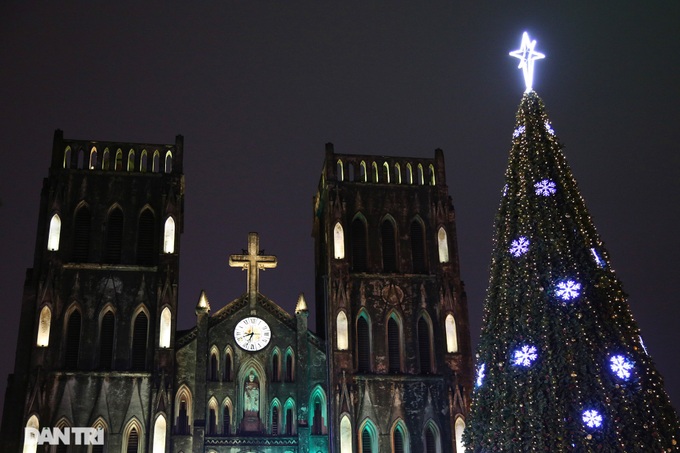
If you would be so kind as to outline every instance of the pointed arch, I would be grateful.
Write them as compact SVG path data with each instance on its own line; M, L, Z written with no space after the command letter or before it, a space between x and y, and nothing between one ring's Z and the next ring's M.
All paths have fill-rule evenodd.
M270 405L270 431L271 435L281 435L281 417L282 415L281 404L278 398L274 398Z
M107 438L109 431L108 425L104 419L101 416L96 419L92 425L93 428L97 429L101 429L103 432L103 439L104 445L92 445L88 446L88 453L104 453L104 449L107 444Z
M156 418L154 425L153 446L153 453L165 453L166 451L165 447L166 443L167 435L167 421L165 416L163 413L159 413Z
M360 163L360 182L367 182L368 178L366 162L362 160Z
M115 313L111 305L107 305L101 311L99 319L99 368L103 370L111 370L113 367L115 336Z
M393 311L389 313L387 318L386 347L388 354L388 369L389 373L401 373L403 369L403 324L401 319L397 312Z
M134 172L135 170L135 151L134 149L130 149L128 153L127 164L127 171L130 172Z
M436 185L436 179L434 166L433 164L429 164L428 171L428 175L429 185L434 186Z
M151 208L147 206L142 210L138 220L137 237L137 263L141 265L150 265L154 264L155 247L156 243L155 236L155 216Z
M165 305L161 311L160 319L159 324L159 348L169 348L171 343L172 321L172 313L169 306Z
M376 162L374 160L371 165L372 171L372 182L378 183L379 181L379 175L378 166Z
M396 240L397 236L396 231L396 224L394 220L390 215L386 215L381 222L381 244L383 267L383 271L386 273L392 273L397 272L397 259Z
M74 218L74 226L73 243L72 260L75 262L87 262L89 257L91 226L91 215L90 210L87 204L81 203L76 210Z
M61 220L58 214L54 213L50 220L47 249L49 251L58 251L59 247L61 227Z
M344 167L342 159L338 159L336 165L336 175L337 181L341 181L340 182L344 181Z
M251 356L244 358L243 362L239 364L236 379L243 393L243 385L249 377L251 373L258 379L260 387L259 410L260 414L266 414L267 406L267 402L265 397L268 384L268 376L262 363ZM245 399L242 394L239 398L236 399L236 414L242 414L245 407Z
M232 350L230 346L225 347L224 370L224 382L231 382L233 379L233 372L234 366L233 359L234 355Z
M383 168L385 180L385 182L389 184L391 182L390 177L390 170L389 163L386 161L384 161L383 164Z
M287 347L285 354L285 378L286 382L295 382L296 375L295 370L296 361L295 360L295 356L294 352L291 347Z
M328 433L327 426L328 415L327 412L327 401L326 394L321 386L317 385L311 393L309 404L309 416L308 425L311 426L311 435L322 435Z
M97 169L98 163L98 155L96 147L92 147L90 151L89 160L89 164L88 169L93 170Z
M378 433L376 428L372 421L367 417L360 426L359 431L359 443L360 443L358 451L362 453L378 453Z
M175 411L174 415L175 419L175 432L180 435L187 435L191 434L192 419L191 419L193 412L193 403L191 390L184 384L182 384L177 391L175 401Z
M278 347L274 347L271 357L271 382L281 382L281 353Z
M125 453L141 453L144 444L143 439L143 431L142 426L138 419L133 416L128 422L123 432L123 444L125 449Z
M85 155L84 157L85 151L81 148L79 148L77 152L77 168L80 169L84 169L86 168L85 159Z
M432 323L430 317L426 312L422 312L418 320L417 326L418 352L420 369L420 373L427 374L434 372L433 362L434 364L432 341Z
M160 172L160 154L158 150L155 150L153 154L152 163L152 173L156 173Z
M424 232L425 228L423 223L419 216L416 216L412 221L410 227L410 235L411 251L413 271L415 273L426 273L426 268L425 237Z
M410 453L410 441L407 427L403 420L399 418L392 424L390 439L391 437L391 453Z
M345 413L341 415L340 424L340 453L353 453L353 442L352 427L349 415Z
M105 262L109 264L120 264L121 260L123 243L122 244L124 224L124 217L123 212L119 205L116 204L110 209L107 217L106 236Z
M367 269L367 226L365 218L361 214L357 214L353 220L351 226L351 233L352 269L355 272L365 272Z
M336 342L338 350L347 350L349 347L349 342L348 321L347 316L344 310L340 310L337 315L336 322Z
M110 168L110 152L108 147L104 149L103 154L101 166L102 170L109 170Z
M209 364L208 377L210 381L219 381L219 369L220 371L219 362L219 357L220 355L219 350L216 345L212 345L210 352Z
M82 318L80 310L75 304L72 304L67 311L65 319L65 331L66 329L65 342L64 367L68 370L74 370L78 368L80 347L81 331Z
M423 431L423 453L442 453L441 446L440 432L435 422L431 418L425 425Z
M171 254L175 252L175 222L172 216L168 216L166 220L164 225L163 246L163 252L167 254Z
M219 405L216 398L213 395L208 402L208 417L207 430L206 434L209 436L216 436L218 428L218 409Z
M165 173L170 173L172 172L173 158L172 151L168 150L165 155L165 159L164 170Z
M455 319L452 313L448 313L445 319L445 329L447 349L447 353L454 353L458 352L458 343L457 328L456 324Z
M40 312L38 326L38 330L36 342L36 347L49 347L49 340L51 325L52 315L52 311L48 305L44 305Z
M394 182L397 184L402 184L402 180L401 167L399 163L398 162L394 164Z
M67 146L64 151L63 160L63 168L67 169L71 167L71 157L72 151L70 146Z
M344 236L344 231L341 222L336 222L333 232L334 244L334 259L344 259L345 255Z
M442 225L438 230L437 237L438 249L439 263L449 263L449 255L447 234L445 229Z
M131 369L134 371L144 371L146 368L148 343L149 317L148 310L142 304L136 311L132 318L133 319L131 335Z
M233 405L231 399L228 397L226 397L223 402L222 407L223 407L222 422L222 434L226 436L232 433L231 423L233 418Z
M454 431L456 447L456 453L465 453L465 446L463 438L463 434L466 426L464 420L462 416L458 416L455 421L454 427Z
M146 149L143 149L140 156L139 169L142 172L146 172L148 169L148 153Z
M407 178L407 183L411 185L414 184L413 172L413 168L411 163L410 162L406 164Z
M420 162L417 166L417 171L418 185L423 185L425 184L424 175L424 171L423 167L421 163Z
M293 436L297 434L296 409L295 402L291 396L286 401L284 405L284 432L286 435Z
M118 148L116 152L115 157L115 165L114 167L115 171L122 171L123 169L123 153L122 149Z
M371 321L370 316L366 310L362 309L357 317L356 324L356 343L357 371L361 373L366 373L370 372L372 368L371 359L372 344L371 331Z
M23 448L22 453L37 453L38 437L38 431L40 428L39 420L36 414L32 414L28 419L25 426L24 435Z

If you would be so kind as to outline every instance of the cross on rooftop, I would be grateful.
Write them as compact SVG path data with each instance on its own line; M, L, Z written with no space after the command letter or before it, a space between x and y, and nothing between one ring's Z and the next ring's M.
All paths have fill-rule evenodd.
M251 231L248 235L248 254L240 254L230 255L228 264L232 267L240 267L248 272L248 278L247 278L249 298L251 309L255 308L256 301L259 290L259 270L264 270L268 268L275 268L277 264L276 256L272 255L259 255L259 234Z

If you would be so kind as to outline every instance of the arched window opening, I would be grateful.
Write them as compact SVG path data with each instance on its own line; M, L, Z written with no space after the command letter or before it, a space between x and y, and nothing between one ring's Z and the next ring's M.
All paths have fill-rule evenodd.
M94 445L90 447L89 453L104 453L104 449L107 442L107 433L108 429L106 425L103 420L100 418L94 423L93 428L97 429L101 429L104 433L104 437L103 441L104 443L100 445Z
M127 172L131 172L135 171L135 151L131 148L128 153L127 166Z
M357 321L357 368L358 372L363 373L370 372L371 367L370 364L370 357L371 351L370 336L369 323L365 316L360 316Z
M436 179L434 166L431 163L429 166L429 183L431 186L435 186L436 184Z
M41 309L39 319L38 331L36 343L37 347L47 347L49 344L49 339L51 324L51 309L46 305Z
M154 262L154 250L155 246L154 231L155 220L154 215L150 209L145 209L140 216L138 223L137 248L137 262L141 265L152 265Z
M392 315L388 321L387 343L388 355L388 369L389 373L401 373L401 339L399 323Z
M161 413L156 419L154 426L153 451L153 453L165 453L166 435L167 428L167 424L165 416Z
M454 316L450 312L445 319L445 328L447 347L447 353L454 353L458 352L458 344L456 324Z
M441 449L439 435L438 430L432 425L432 421L426 425L424 434L423 438L424 442L424 453L440 453Z
M168 150L165 156L165 165L164 172L166 173L170 173L172 172L173 158L172 153Z
M343 415L340 422L340 453L353 453L352 436L352 429L350 420L347 415Z
M394 168L394 182L397 184L402 184L402 178L400 165L399 163L395 163Z
M217 355L214 353L212 353L210 359L210 368L209 379L212 381L218 381L219 379L218 364Z
M184 385L182 385L177 392L175 400L176 401L175 408L175 434L186 435L192 434L190 432L192 408L192 399L190 390Z
M91 217L90 210L85 206L81 206L76 213L74 223L74 234L73 257L73 262L87 262L89 257L90 236L91 226Z
M147 150L143 150L140 157L140 171L145 173L148 169L148 155Z
M169 307L165 306L162 311L160 316L159 339L159 348L169 348L171 339L172 318L172 314Z
M285 415L285 434L291 435L295 434L294 429L294 421L293 408L289 406L286 410Z
M333 238L334 236L334 259L344 259L345 255L344 240L344 233L343 228L340 222L335 223Z
M84 151L82 148L78 150L77 155L77 168L80 169L85 169L85 162Z
M223 408L223 435L230 435L231 433L231 418L230 407L226 404Z
M22 453L36 453L37 451L38 439L39 431L39 421L36 415L32 415L28 420L26 424L26 428L31 428L24 430L24 443Z
M177 433L181 435L185 435L189 434L188 409L188 405L186 400L181 400L179 404L179 413L177 419Z
M147 344L148 326L148 318L144 312L139 312L134 322L132 346L132 369L135 371L143 371L146 367Z
M361 439L361 444L360 449L361 453L373 453L377 451L376 445L376 438L375 433L370 424L369 420L365 425L361 432L360 441Z
M352 270L355 272L365 272L367 268L367 243L366 238L367 234L366 229L366 224L359 218L355 218L352 223L351 228L352 263Z
M67 169L71 167L71 149L68 145L64 150L63 163L63 168Z
M175 250L175 222L172 217L168 217L164 225L164 233L163 252L167 254L172 254Z
M81 313L76 309L70 315L68 319L66 337L65 360L65 368L68 370L75 370L78 366L81 331Z
M123 169L123 153L121 149L116 150L115 163L115 171L122 171Z
M275 351L272 356L272 382L280 382L280 358L278 352Z
M379 181L379 177L378 166L376 162L372 162L372 181L376 183L380 182Z
M103 153L102 162L102 169L105 170L109 170L110 168L110 153L108 148L105 148Z
M54 214L50 221L48 239L48 243L47 247L48 251L58 251L59 249L60 236L61 226L61 221L59 215Z
M429 324L424 317L420 317L418 324L418 347L420 363L420 372L423 374L428 374L432 372L431 351L432 351L430 338L431 339Z
M424 177L424 172L422 164L418 164L417 168L418 174L418 183L419 185L423 185L425 184Z
M360 181L363 182L367 182L367 169L365 161L361 161L360 166Z
M227 382L231 382L232 380L232 368L233 370L232 361L232 356L231 354L228 350L225 354L224 376L224 381Z
M160 172L160 155L158 150L156 150L153 155L152 164L152 172L156 173Z
M411 223L410 234L413 271L415 273L426 273L424 239L423 228L420 222L415 220Z
M217 419L216 410L214 407L210 407L209 413L208 428L208 435L211 436L216 436L217 432Z
M387 273L393 273L397 271L396 243L395 230L393 223L387 219L382 222L381 229L383 264L383 270Z
M456 453L465 453L465 447L463 439L463 433L465 429L465 423L462 417L458 417L455 422L454 426L456 447Z
M279 411L277 406L272 407L271 431L272 435L278 435L279 433Z
M93 170L97 168L98 160L97 150L94 146L90 151L89 164L89 170Z
M292 351L288 350L286 354L286 382L294 382L295 380L294 359Z
M105 262L111 264L119 264L121 261L124 218L122 210L116 207L109 213L107 225L107 232Z
M347 176L346 180L354 182L355 180L355 163L351 162L349 162L347 166Z
M449 257L447 235L446 230L441 226L438 231L437 237L438 243L438 247L439 263L449 263Z
M115 316L112 311L108 311L102 318L100 328L100 352L99 356L100 360L99 367L103 370L111 370L113 365L114 342L115 332Z
M349 340L348 327L348 322L347 317L344 311L340 311L337 316L336 326L337 330L336 332L337 340L337 346L338 350L347 350L349 345L348 344Z
M336 171L336 175L337 181L344 181L344 168L342 160L339 159L337 162Z
M392 435L392 453L406 453L406 441L403 429L401 423L393 428Z
M138 453L139 449L139 435L136 428L134 426L130 431L128 437L126 449L126 453Z
M384 178L387 184L391 182L390 177L390 170L388 162L385 161L383 164Z
M406 169L407 171L407 183L411 185L414 183L413 173L413 169L411 163L407 163Z
M317 386L317 388L312 392L312 396L310 404L311 419L310 422L312 429L312 435L320 435L327 434L327 410L325 394L321 387Z

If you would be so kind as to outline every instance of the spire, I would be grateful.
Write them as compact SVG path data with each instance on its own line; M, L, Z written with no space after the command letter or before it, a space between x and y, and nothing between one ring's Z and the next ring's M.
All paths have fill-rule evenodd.
M297 314L308 311L308 307L304 296L304 293L300 293L296 306L295 311L296 315Z
M485 301L483 326L478 349L477 378L466 437L469 451L672 451L676 446L679 430L678 418L663 387L663 382L643 347L639 329L632 316L621 284L611 267L609 257L595 228L541 99L532 91L524 94L519 107L500 205L496 218L489 284Z
M201 290L201 291L198 302L196 306L195 311L197 315L200 313L204 312L205 313L209 313L211 308L210 307L209 301L206 294L205 290Z

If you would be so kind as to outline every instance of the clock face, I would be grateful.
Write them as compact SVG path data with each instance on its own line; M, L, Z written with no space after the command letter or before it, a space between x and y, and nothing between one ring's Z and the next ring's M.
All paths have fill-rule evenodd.
M237 344L246 351L258 351L267 346L271 338L271 331L269 326L263 319L256 317L247 317L238 322L234 330L234 337Z

